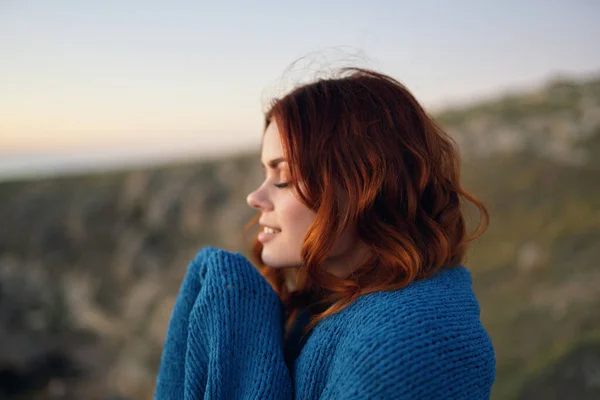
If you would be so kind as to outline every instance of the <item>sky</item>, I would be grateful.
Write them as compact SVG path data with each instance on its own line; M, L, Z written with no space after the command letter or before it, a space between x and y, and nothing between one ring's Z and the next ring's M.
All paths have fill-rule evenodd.
M87 165L114 165L168 157L192 157L214 155L253 148L259 151L263 109L273 95L284 94L286 85L310 76L323 67L358 65L374 68L403 82L429 111L488 97L504 91L537 85L558 74L578 76L600 71L600 55L597 40L600 36L600 2L595 0L493 1L269 1L248 2L236 1L166 1L0 0L0 175L83 168ZM300 58L293 73L285 71Z

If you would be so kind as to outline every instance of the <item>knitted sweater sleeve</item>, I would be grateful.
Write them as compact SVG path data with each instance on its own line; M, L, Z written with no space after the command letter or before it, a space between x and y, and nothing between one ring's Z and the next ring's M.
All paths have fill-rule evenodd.
M232 253L212 247L205 247L189 265L170 320L156 384L155 400L180 399L190 400L201 399L291 399L292 384L283 356L283 308L277 294L249 261L239 253Z
M454 399L477 400L489 399L495 375L495 358L490 338L474 315L466 317L462 320L416 311L407 315L401 323L374 325L352 341L337 348L341 356L335 364L321 399L414 399L449 400ZM381 310L380 315L385 315L385 310Z

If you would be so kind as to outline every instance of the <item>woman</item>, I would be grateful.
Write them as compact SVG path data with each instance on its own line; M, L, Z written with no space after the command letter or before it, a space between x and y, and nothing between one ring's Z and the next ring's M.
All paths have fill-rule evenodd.
M470 273L462 264L468 243L484 231L489 218L485 207L460 185L458 153L453 142L427 115L407 89L390 77L364 68L341 69L339 77L308 83L274 101L266 115L261 158L266 180L246 199L259 213L251 222L263 227L252 249L255 267L240 254L209 247L202 249L190 264L169 325L157 383L156 399L242 398L255 399L488 399L495 374L495 359L491 340L479 320L479 305L472 290ZM465 199L477 207L482 217L475 233L468 237L461 208Z

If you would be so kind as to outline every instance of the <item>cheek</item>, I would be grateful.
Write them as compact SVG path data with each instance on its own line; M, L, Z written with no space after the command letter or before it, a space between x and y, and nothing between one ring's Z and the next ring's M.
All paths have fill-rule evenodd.
M302 203L294 196L291 194L284 199L282 199L280 211L280 215L282 223L282 229L285 225L285 229L296 234L304 234L314 219L316 214Z

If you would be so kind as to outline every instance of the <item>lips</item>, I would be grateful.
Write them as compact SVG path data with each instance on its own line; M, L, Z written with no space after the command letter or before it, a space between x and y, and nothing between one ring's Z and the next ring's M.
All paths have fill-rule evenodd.
M280 232L282 230L278 228L265 225L262 226L263 229L260 231L264 231L265 228L268 228L276 232Z
M269 233L262 231L258 233L258 239L261 243L265 243L272 239L280 233L280 231L276 231L273 233Z
M281 231L281 229L275 226L271 225L269 225L259 222L260 226L263 228L268 227L266 228L270 228L277 231Z

